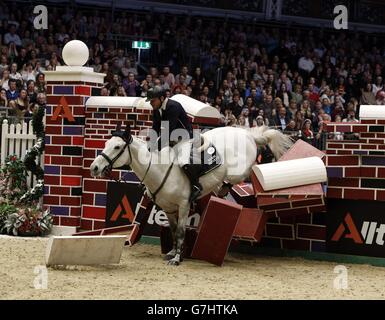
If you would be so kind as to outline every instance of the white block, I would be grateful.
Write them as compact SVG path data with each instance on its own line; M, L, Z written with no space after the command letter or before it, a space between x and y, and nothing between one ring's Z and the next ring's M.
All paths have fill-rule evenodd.
M183 94L178 94L173 96L169 99L179 102L183 107L187 113L195 117L199 117L214 118L219 119L220 115L219 111L211 106Z
M58 237L54 236L50 238L46 250L46 266L61 265L88 265L111 264L116 264L120 262L122 252L127 236L118 236L115 235L111 236L66 236Z
M69 236L74 234L77 233L77 227L65 226L59 226L53 225L51 231L50 236Z
M323 182L327 181L327 173L326 168L322 160L318 157L310 157L308 158L285 161L281 161L272 163L253 166L253 170L259 182L264 190L267 191L287 188Z
M361 119L385 119L385 106L379 105L362 105L360 106L359 117Z

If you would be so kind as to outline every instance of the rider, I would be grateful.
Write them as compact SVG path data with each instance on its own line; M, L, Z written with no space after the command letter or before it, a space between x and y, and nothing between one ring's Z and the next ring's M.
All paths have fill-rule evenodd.
M147 93L147 97L146 101L149 101L153 108L153 128L160 137L161 133L161 121L168 121L169 125L169 130L170 136L174 129L186 129L191 140L193 137L193 133L192 126L184 109L180 103L167 97L166 92L161 86L155 86L154 88L150 88ZM192 144L189 144L188 156L178 162L190 181L191 187L190 202L192 202L200 196L202 190L202 186L199 182L199 166L195 164L190 164L190 153ZM180 140L170 141L170 146L176 145Z

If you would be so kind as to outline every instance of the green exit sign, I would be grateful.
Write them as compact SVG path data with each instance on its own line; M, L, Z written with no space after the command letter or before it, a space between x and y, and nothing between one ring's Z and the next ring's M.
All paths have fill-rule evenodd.
M132 44L132 48L135 49L150 49L151 47L151 42L139 41L133 41Z

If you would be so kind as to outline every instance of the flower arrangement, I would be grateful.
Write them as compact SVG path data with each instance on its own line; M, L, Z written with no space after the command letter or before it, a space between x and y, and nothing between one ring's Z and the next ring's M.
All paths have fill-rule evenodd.
M8 156L5 161L5 165L0 171L0 196L12 201L20 198L23 194L27 192L26 173L25 167L22 161L15 156Z
M10 208L4 208L8 213L5 219L3 218L1 229L1 232L17 236L17 235L26 236L30 235L35 236L40 236L44 235L49 232L52 226L52 216L50 215L48 210L42 212L36 208ZM0 204L0 213L2 210Z
M12 235L26 235L42 236L49 232L53 223L53 219L48 210L42 211L39 201L42 195L36 196L36 189L28 190L26 180L26 171L24 163L15 156L10 156L6 159L4 167L0 171L0 233L6 233ZM39 180L37 185L38 189L43 189L43 181Z

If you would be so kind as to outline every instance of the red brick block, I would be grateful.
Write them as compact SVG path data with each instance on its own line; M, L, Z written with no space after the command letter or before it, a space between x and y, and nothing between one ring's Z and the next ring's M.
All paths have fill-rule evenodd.
M51 164L51 156L46 155L45 157L44 155L44 164Z
M68 165L72 164L71 163L71 157L69 156L51 156L51 164Z
M71 160L71 164L74 166L82 166L83 164L83 158L81 157L72 157Z
M328 187L327 190L327 197L329 198L333 198L342 199L342 197L343 189L341 188Z
M71 137L67 136L52 136L51 142L52 144L65 145L71 145Z
M82 197L82 204L90 205L94 205L94 193L91 193L83 192Z
M376 177L376 168L374 167L361 167L361 177Z
M79 95L90 96L91 94L91 88L88 86L75 86L75 95Z
M376 200L381 201L385 201L385 190L377 190L377 193Z
M73 110L72 111L74 116L85 116L85 110L84 106L79 106L81 107L73 107Z
M83 219L83 218L82 216L80 224L80 228L84 230L93 230L93 221L95 220Z
M82 218L94 219L98 219L101 220L105 219L106 213L106 208L97 207L93 206L82 206Z
M79 197L75 197L71 196L73 197L61 197L61 205L72 206L80 206L81 204L81 198Z
M81 177L70 176L66 177L67 176L61 176L61 185L74 186L80 186L81 184Z
M348 167L346 168L345 169L345 177L360 177L361 175L361 168L359 167Z
M92 140L86 139L84 144L86 148L104 149L106 141L104 140Z
M301 238L313 240L321 240L326 241L326 226L322 226L307 224L297 224L297 238Z
M50 189L50 194L53 195L57 194L58 195L70 195L71 193L71 188L67 187L59 186L51 186ZM47 184L46 180L45 183L46 184Z
M105 222L104 220L102 221L94 220L94 224L93 228L95 229L99 229L107 227L105 226Z
M81 208L80 206L78 207L70 207L70 216L74 216L79 217L81 216Z
M208 205L202 216L198 230L198 235L192 251L192 257L195 258L204 260L220 266L222 265L236 227L242 208L240 205L221 199L212 196ZM220 216L218 216L218 212L222 212Z
M364 200L375 200L375 190L359 189L344 189L344 199Z
M45 147L45 154L53 154L57 155L62 154L62 150L61 146L58 146L48 145L46 146Z
M72 137L72 144L78 146L83 146L84 142L84 137Z
M377 176L379 178L385 178L385 168L382 168L378 167L378 171Z
M80 225L80 217L60 217L60 225L62 226L66 226L79 227Z
M83 168L75 167L64 167L63 165L62 170L62 175L70 175L74 176L78 175L82 175L83 170L81 169Z
M102 192L106 192L107 188L107 181L92 179L94 180L90 180L86 179L85 181L84 179L84 191L89 191Z
M332 186L349 187L359 187L359 179L357 178L336 178L330 177L328 180L328 186L334 187Z
M331 156L327 157L327 165L332 166L346 166L351 165L351 166L355 165L359 165L359 156Z
M267 223L266 226L266 237L279 238L294 239L295 234L294 231L293 225L287 225L272 223Z
M60 176L52 176L45 174L44 177L44 183L47 185L60 185ZM52 190L51 191L52 193Z
M43 198L43 203L47 205L58 205L60 202L60 197L58 196L44 195Z
M248 208L243 208L239 217L233 236L238 238L252 240L250 241L255 241L259 242L261 240L266 223L268 219L268 215L261 210Z

